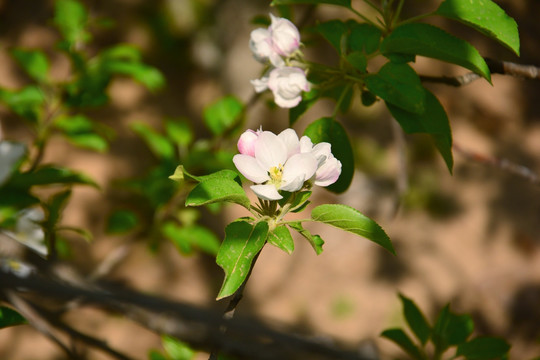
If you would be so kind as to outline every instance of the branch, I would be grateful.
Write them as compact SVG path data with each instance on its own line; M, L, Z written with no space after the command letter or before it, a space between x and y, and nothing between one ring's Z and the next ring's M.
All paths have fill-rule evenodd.
M252 319L224 319L222 315L210 310L183 303L175 302L147 295L126 289L119 289L118 286L97 288L95 284L69 284L47 277L31 274L25 277L18 277L4 267L0 267L0 295L5 295L10 292L15 293L20 297L33 295L38 297L41 304L47 299L70 301L76 298L83 298L85 304L92 304L106 310L121 314L149 329L161 334L166 334L181 339L197 349L207 351L217 349L222 353L242 359L264 360L269 359L300 359L328 360L332 359L355 360L373 360L372 357L363 356L358 351L341 349L333 345L278 331ZM227 329L226 333L221 332L222 327Z
M486 58L485 60L492 74L501 74L521 78L527 79L540 80L540 68L532 65L523 65L515 63ZM420 79L424 82L428 82L439 83L457 87L464 86L469 84L481 78L481 76L475 73L471 72L460 76L452 77L443 76L441 77L420 75Z

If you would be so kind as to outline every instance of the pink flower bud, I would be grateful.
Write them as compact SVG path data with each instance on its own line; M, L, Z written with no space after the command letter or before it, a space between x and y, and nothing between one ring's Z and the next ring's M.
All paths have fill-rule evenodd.
M259 136L259 131L256 131L249 129L242 134L239 139L237 145L240 154L248 155L254 157L255 155L255 143Z
M273 49L280 55L287 57L291 55L299 48L300 42L300 35L298 30L292 22L284 18L275 17L274 15L270 14L271 20L272 21L269 30L271 36Z

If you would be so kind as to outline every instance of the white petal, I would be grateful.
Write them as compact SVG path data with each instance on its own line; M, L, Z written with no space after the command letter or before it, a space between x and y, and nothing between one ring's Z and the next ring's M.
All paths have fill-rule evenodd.
M24 144L6 141L0 141L0 185L1 185L8 180L12 172L15 165L23 156L26 148Z
M268 131L264 131L260 134L255 146L255 157L259 163L260 167L268 171L273 167L277 167L284 164L287 159L287 149L284 143L274 134Z
M313 144L310 138L306 136L302 136L300 139L300 152L303 153L311 152L313 148Z
M258 93L262 92L268 89L268 77L264 77L260 79L249 80L254 87L254 90Z
M335 183L338 179L341 173L342 165L340 161L336 159L332 154L316 171L315 180L314 184L318 186L327 186Z
M278 192L275 186L271 184L266 184L268 185L254 185L250 187L258 197L264 200L278 200L282 198L282 197Z
M298 136L294 130L290 128L283 130L279 135L278 133L278 138L283 141L287 149L287 153L288 157L289 157L299 152L300 148L300 144L299 141Z
M321 143L316 144L313 148L311 152L316 158L318 161L318 165L321 166L326 160L328 157L332 156L331 151L331 146L329 143L325 142L321 142Z
M272 46L271 33L266 29L260 28L252 31L250 35L249 46L254 56L257 60L261 62L265 62L275 51Z
M300 47L300 35L298 30L294 24L290 21L288 19L276 17L270 14L272 23L269 28L271 34L273 47L280 55L289 56Z
M290 157L284 167L282 177L282 185L280 188L287 191L298 191L303 185L304 181L311 178L315 173L317 169L317 159L310 153L301 153L293 155L291 158ZM302 184L298 184L298 180L302 180Z
M259 162L255 158L248 155L238 154L233 157L233 161L236 167L240 172L244 176L249 180L255 183L263 183L269 180L270 178L267 170L260 167Z

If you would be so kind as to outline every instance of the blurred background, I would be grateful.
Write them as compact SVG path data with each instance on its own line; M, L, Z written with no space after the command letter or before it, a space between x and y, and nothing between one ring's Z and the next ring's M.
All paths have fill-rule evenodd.
M237 313L282 326L302 334L321 336L351 347L370 346L377 348L382 359L401 357L399 348L378 336L387 327L404 325L397 291L415 300L432 320L441 307L450 302L453 312L472 314L478 334L503 336L512 344L511 359L530 359L540 354L540 184L478 160L482 156L510 161L540 174L540 81L493 75L493 86L481 80L460 88L428 84L448 112L456 146L454 172L452 176L426 136L406 136L405 148L396 138L392 118L381 103L368 108L355 100L349 113L338 117L353 141L357 167L351 188L340 196L318 189L312 203L342 203L355 207L378 222L391 237L398 255L394 257L370 242L328 227L309 227L326 241L323 254L317 256L306 242L296 237L296 250L291 256L267 245L258 260ZM166 78L166 88L153 93L129 79L117 78L109 85L109 105L87 112L91 118L113 129L116 134L106 154L76 149L59 136L52 139L43 162L55 162L91 175L103 189L76 188L63 219L63 224L89 229L95 236L91 243L69 238L71 253L63 259L83 274L90 274L106 257L120 247L127 249L125 256L106 278L146 293L222 310L226 304L214 301L224 275L211 256L203 253L180 254L172 242L163 239L157 244L144 226L152 221L143 200L122 188L121 179L145 175L158 160L129 125L139 120L161 130L165 118L187 118L198 139L212 137L201 121L204 108L224 95L233 95L247 103L255 95L248 80L260 77L263 67L252 58L248 45L250 31L257 27L251 20L277 11L261 0L84 0L91 16L113 20L108 26L96 27L88 52L119 43L130 43L141 50L145 62L159 69ZM29 82L8 53L14 47L43 49L51 58L51 77L61 80L69 75L69 60L54 49L59 35L51 25L54 1L0 0L0 87L18 88ZM533 0L497 1L518 24L521 38L520 59L498 44L458 24L439 18L429 20L473 43L484 57L540 66L539 24L540 2ZM88 307L67 313L65 319L77 329L97 335L114 347L137 359L146 359L150 348L160 349L160 337L129 321ZM32 328L22 326L0 330L0 359L62 359L63 353ZM247 109L245 127L280 131L288 126L288 111L270 108L265 94ZM106 216L118 205L140 209L141 230L121 237L105 233ZM321 6L314 10L299 6L293 11L294 19L305 19L305 28L320 21L353 16L334 6ZM0 107L0 120L5 139L31 142L32 135L21 121ZM225 224L246 213L230 205L220 213L204 212L200 221L222 238ZM414 66L422 75L453 76L464 74L466 70L419 57ZM305 32L306 58L325 63L334 62L327 44ZM311 121L332 113L334 103L322 101L308 111L294 127L300 134ZM407 0L403 16L412 16L437 8L439 1ZM89 359L107 359L106 355L91 351ZM363 1L352 1L356 8L366 10ZM235 139L222 144L234 151Z

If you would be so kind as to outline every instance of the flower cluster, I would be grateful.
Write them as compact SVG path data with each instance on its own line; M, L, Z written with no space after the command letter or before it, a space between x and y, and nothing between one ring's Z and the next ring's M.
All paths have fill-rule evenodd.
M273 93L276 104L281 107L286 108L290 108L296 106L302 99L301 95L302 91L310 91L310 85L306 77L304 70L298 67L288 66L286 60L299 51L300 41L300 35L298 30L293 23L286 19L276 17L270 14L271 20L271 24L267 29L259 28L252 31L249 44L255 58L262 63L270 63L273 67L267 74L260 79L251 80L256 92L260 92L270 89Z
M305 188L309 188L313 184L320 186L327 186L336 182L341 172L341 163L332 155L330 144L325 142L314 145L309 137L305 136L299 139L295 131L289 128L277 135L268 131L256 130L258 131L248 130L242 134L238 142L238 149L240 153L234 156L233 161L238 170L249 180L256 184L250 187L261 200L280 200L282 196L279 191L295 192Z

